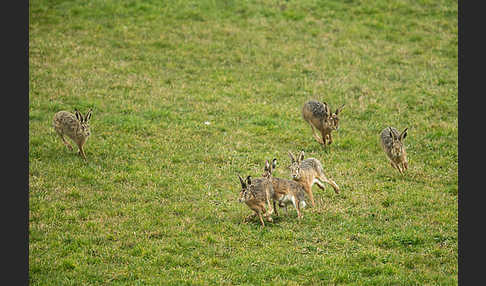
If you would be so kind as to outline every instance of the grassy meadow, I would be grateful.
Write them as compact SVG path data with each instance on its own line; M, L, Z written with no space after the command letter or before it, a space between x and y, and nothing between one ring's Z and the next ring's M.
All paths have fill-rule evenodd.
M29 12L29 285L457 285L458 267L458 30L457 1L431 0L324 1L146 0L137 1L91 0L31 0ZM327 184L325 191L313 186L316 207L305 208L300 222L293 207L261 228L258 219L242 223L252 210L237 201L240 185L237 175L260 177L266 159L278 158L274 176L290 178L288 150L321 160L326 174L342 188L338 195ZM54 131L51 120L57 111L79 109L83 114L92 107L91 136L85 146L87 162L67 149ZM334 143L326 150L313 139L310 126L302 119L301 108L308 99L324 100L334 109L344 103L339 130L333 133ZM407 149L410 169L403 176L391 167L378 142L381 130L390 125L402 130L408 126Z

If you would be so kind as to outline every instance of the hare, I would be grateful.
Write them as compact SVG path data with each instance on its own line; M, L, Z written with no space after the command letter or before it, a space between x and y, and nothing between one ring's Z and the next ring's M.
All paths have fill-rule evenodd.
M296 181L279 178L272 176L273 171L276 167L276 159L273 159L271 167L268 161L266 161L263 177L270 179L272 183L273 189L273 208L275 211L275 213L278 217L278 212L276 206L277 201L279 206L285 208L287 214L287 205L292 203L295 208L299 219L303 217L301 210L306 207L305 198L306 193L304 187Z
M89 123L90 117L91 119L92 109L89 110L84 117L76 108L74 114L67 111L60 111L55 114L53 120L54 129L59 135L63 141L66 146L67 146L72 152L73 148L69 142L65 139L64 135L66 135L74 141L77 145L79 150L78 154L82 156L86 160L86 156L83 147L87 140L91 134Z
M332 139L331 132L339 128L339 118L338 116L344 106L344 104L337 108L335 112L332 114L328 104L324 102L322 103L318 101L314 100L310 100L305 103L302 110L302 114L304 119L312 128L313 136L317 142L323 145L323 148L332 143ZM317 130L321 132L322 139L317 135Z
M383 129L380 135L381 145L389 160L391 164L391 166L395 168L402 174L408 169L408 164L406 151L403 142L407 135L408 128L406 128L400 133L393 127L387 127Z
M238 176L242 187L239 196L239 202L245 202L249 208L256 212L251 217L258 215L263 228L265 225L262 215L269 221L273 221L271 214L273 213L273 209L271 209L270 200L273 195L273 189L270 180L263 178L259 178L252 180L250 175L246 177L246 183L239 174Z
M337 195L340 191L339 186L331 179L327 178L324 174L322 165L318 159L312 158L308 158L304 160L304 151L301 152L296 160L294 156L290 150L288 153L290 157L291 161L291 165L289 167L291 174L292 179L302 184L311 201L312 206L315 206L312 190L313 183L317 183L318 187L324 190L323 182L330 184L333 188Z

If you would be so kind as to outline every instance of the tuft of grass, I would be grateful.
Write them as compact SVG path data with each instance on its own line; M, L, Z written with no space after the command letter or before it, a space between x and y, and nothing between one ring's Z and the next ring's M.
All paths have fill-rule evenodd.
M142 285L253 285L258 284L313 285L332 284L397 285L457 285L458 112L457 3L448 0L432 1L251 1L119 1L107 0L81 1L37 0L29 2L29 277L31 285ZM266 159L278 158L275 176L288 178L288 151L305 151L305 156L320 159L326 174L340 185L342 192L337 196L328 185L325 190L313 187L317 206L305 208L299 221L293 207L262 229L257 219L243 224L243 218L252 212L236 200L240 187L237 175L260 177ZM83 111L93 107L92 134L85 146L88 161L67 150L51 126L54 112L76 108ZM326 151L311 137L311 128L302 120L301 107L309 98L328 102L333 109L344 103L339 130L333 133L334 143ZM409 158L409 171L403 176L392 169L379 145L379 132L387 126L410 129L405 142Z

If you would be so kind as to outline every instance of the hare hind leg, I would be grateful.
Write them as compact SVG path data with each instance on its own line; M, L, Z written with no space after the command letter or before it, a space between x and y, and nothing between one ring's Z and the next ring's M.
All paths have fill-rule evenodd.
M325 190L325 187L323 183L317 179L313 179L315 180L313 182L317 184L317 185L320 189Z
M62 132L61 132L56 129L56 133L60 136L65 146L67 146L67 148L71 151L73 151L73 147L72 146L65 138Z
M339 187L333 180L328 178L324 175L323 174L319 177L319 181L320 180L323 182L330 184L334 190L337 195L340 191Z
M321 139L318 134L316 128L312 123L308 121L309 125L311 126L314 139L320 144L325 145L324 138Z

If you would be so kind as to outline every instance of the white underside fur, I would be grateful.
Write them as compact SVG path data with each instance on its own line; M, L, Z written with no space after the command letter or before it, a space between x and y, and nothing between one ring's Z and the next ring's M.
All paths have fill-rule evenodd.
M306 202L304 201L300 201L300 208L302 209L306 207Z
M279 201L287 205L291 203L293 204L293 206L297 208L296 204L296 200L294 196L290 195L284 195ZM299 204L301 209L306 207L306 202L304 201L300 201Z

